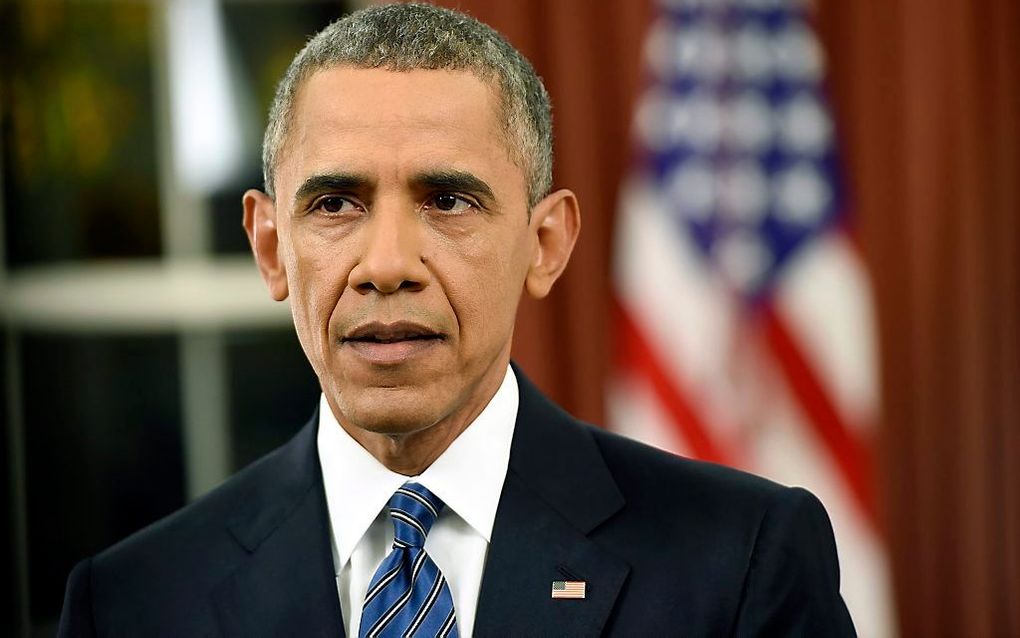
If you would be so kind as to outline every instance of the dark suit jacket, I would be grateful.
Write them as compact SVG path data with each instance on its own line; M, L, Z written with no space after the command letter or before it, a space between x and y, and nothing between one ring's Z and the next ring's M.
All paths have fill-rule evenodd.
M821 503L809 493L715 465L681 459L576 421L548 400L518 372L521 388L517 425L482 582L474 634L478 636L589 636L603 634L631 636L854 636L852 623L838 590L838 566L831 526ZM316 447L316 418L290 441L198 501L77 566L70 575L59 631L60 636L343 636L343 629L331 554L328 517ZM556 580L585 580L588 594L584 600L550 599L551 583Z

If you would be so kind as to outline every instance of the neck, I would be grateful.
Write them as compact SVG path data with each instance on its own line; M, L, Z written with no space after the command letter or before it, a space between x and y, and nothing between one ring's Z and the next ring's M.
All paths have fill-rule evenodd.
M418 476L433 464L474 419L470 419L455 428L441 428L431 427L423 431L410 434L392 435L378 434L360 430L356 433L351 432L352 436L381 463L391 471L407 476Z

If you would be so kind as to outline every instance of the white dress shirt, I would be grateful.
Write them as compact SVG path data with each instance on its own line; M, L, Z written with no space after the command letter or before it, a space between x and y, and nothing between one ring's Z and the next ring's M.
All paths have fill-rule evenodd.
M385 507L394 490L410 479L419 482L447 503L427 537L425 549L443 573L451 590L460 636L471 637L483 571L501 490L506 476L519 399L518 383L509 366L502 384L483 411L429 468L417 477L408 477L388 470L340 427L325 398L321 398L317 444L329 514L334 565L340 602L348 637L357 637L364 598L373 574L391 548L394 530Z

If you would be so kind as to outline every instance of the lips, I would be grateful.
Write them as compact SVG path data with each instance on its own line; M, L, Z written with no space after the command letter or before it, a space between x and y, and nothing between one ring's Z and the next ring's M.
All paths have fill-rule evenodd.
M445 337L443 333L427 326L412 322L401 321L390 323L373 322L361 325L347 332L341 339L341 345L346 346L358 357L370 363L381 365L392 365L402 363L424 354L443 341Z
M411 322L401 321L392 323L373 322L359 326L350 331L342 338L342 342L358 342L388 344L402 341L417 340L442 339L443 334L424 325Z

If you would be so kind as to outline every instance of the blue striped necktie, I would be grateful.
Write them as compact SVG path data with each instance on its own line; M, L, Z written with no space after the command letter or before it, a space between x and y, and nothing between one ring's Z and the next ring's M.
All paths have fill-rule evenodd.
M455 612L449 587L442 573L424 549L425 538L445 503L424 487L414 482L408 482L398 489L389 500L388 509L394 525L393 549L384 559L374 574L367 592L360 624L359 637L411 637L458 636Z

